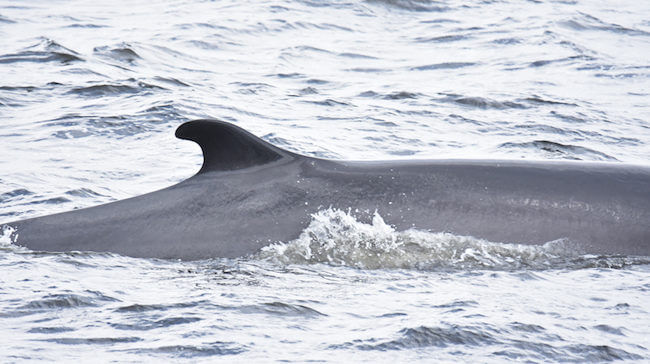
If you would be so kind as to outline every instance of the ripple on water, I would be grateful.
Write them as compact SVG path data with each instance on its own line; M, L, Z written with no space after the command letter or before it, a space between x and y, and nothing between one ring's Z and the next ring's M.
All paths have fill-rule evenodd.
M404 328L398 332L398 338L392 340L376 343L355 343L354 345L361 350L378 350L382 351L391 350L399 350L429 347L436 347L443 348L452 345L479 346L492 345L499 343L493 335L476 327L468 326L464 327L455 325L449 327L434 327L422 326L411 328Z
M546 342L539 342L534 340L506 339L496 339L502 333L499 329L485 325L481 326L470 326L453 325L449 326L422 326L401 329L393 340L377 339L358 340L331 346L330 349L348 349L353 347L359 350L370 351L387 351L432 348L448 348L452 350L457 347L482 347L488 350L493 350L491 356L520 360L534 360L572 362L597 362L619 360L641 360L642 356L617 348L605 345L589 345L585 344L567 345L553 345ZM545 330L537 325L525 325L528 333L537 333ZM504 346L509 349L499 349Z
M484 109L523 109L527 107L522 104L515 102L509 101L505 101L501 102L480 97L459 97L450 99L454 102L462 105Z
M532 96L524 99L524 101L531 103L537 104L550 105L559 105L574 106L578 106L577 104L573 103L559 101L546 99L538 96Z
M116 47L105 46L95 47L93 50L94 53L99 56L108 59L126 63L128 64L132 64L141 58L139 54L135 51L134 51L132 46L126 43L122 43L122 44Z
M155 90L164 90L163 87L143 82L138 82L134 85L114 84L101 84L74 88L67 92L69 94L92 98L111 96L119 96L133 94Z
M37 310L57 308L91 307L96 306L101 302L114 302L118 301L117 299L98 293L92 296L84 296L72 294L60 294L48 295L40 299L32 301L19 308L21 309L32 309Z
M0 313L0 317L7 317L7 318L24 316L56 310L96 307L108 302L116 302L119 300L99 293L88 296L73 294L49 294L39 299L33 300L14 309L4 313Z
M73 139L102 136L125 137L133 136L153 131L168 118L175 118L175 109L173 105L161 105L159 106L154 106L142 112L127 116L123 115L115 116L101 116L70 114L42 122L44 126L52 129L51 135L56 138L63 139Z
M622 26L618 24L605 22L596 17L579 11L579 15L571 19L558 22L560 25L576 31L597 31L610 32L633 36L650 36L650 32L638 29Z
M35 327L28 330L28 333L49 334L53 334L58 333L75 331L75 329L70 327Z
M136 312L137 313L151 311L162 311L171 310L179 308L189 308L196 307L204 305L209 302L203 301L196 302L185 302L170 304L162 305L164 304L135 304L124 306L119 307L115 309L115 312L126 313Z
M528 333L541 333L545 331L546 331L545 328L539 325L533 324L527 324L519 322L513 322L508 326L514 330L523 332Z
M170 317L158 320L152 320L144 318L133 318L127 323L120 323L114 322L110 323L110 326L116 329L123 330L129 330L144 331L156 329L197 322L203 319L196 317Z
M328 316L314 309L304 305L279 302L270 302L254 305L248 305L232 308L244 313L260 313L269 314L273 316L294 316L311 318L309 317Z
M604 153L584 147L573 145L569 145L543 140L534 140L536 141L518 143L510 142L501 144L499 148L510 150L532 149L541 151L547 154L551 154L554 158L560 157L565 159L582 160L618 161L617 159Z
M451 8L446 6L442 6L442 4L438 2L434 2L427 0L366 0L367 3L375 5L380 5L390 8L409 11L424 12L443 12L451 10Z
M432 37L419 37L415 38L415 42L427 43L431 42L436 43L442 43L453 42L468 39L472 37L467 35L461 35L457 34L455 35L448 35Z
M41 341L53 342L54 343L66 345L112 345L120 343L132 343L142 341L142 339L137 337L108 337L86 338L60 338L42 339Z
M617 328L604 324L594 326L595 330L596 329L607 333L616 335L625 336L621 328Z
M241 354L247 350L245 346L241 346L231 342L220 342L219 341L198 345L182 345L162 346L154 348L131 349L127 352L168 356L182 358L189 358L215 356L225 356Z
M8 18L4 16L0 15L0 23L5 23L10 24L15 23L15 21Z
M17 199L21 199L22 197L34 195L34 192L28 190L23 188L19 188L11 191L0 194L0 202L8 202L11 200Z
M83 61L83 58L76 52L63 46L52 40L44 38L37 44L29 47L17 53L0 55L0 64L23 63L36 63L55 62L63 64L67 64L79 61Z
M441 62L443 63L438 63L419 66L411 67L412 70L420 71L437 70L442 70L457 69L476 65L476 63L470 62Z

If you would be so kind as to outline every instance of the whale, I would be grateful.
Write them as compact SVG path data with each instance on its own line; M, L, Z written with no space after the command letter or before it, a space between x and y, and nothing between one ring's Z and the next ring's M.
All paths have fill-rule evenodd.
M363 161L329 160L302 155L277 147L233 124L218 120L203 119L186 122L178 127L175 134L178 138L195 142L201 147L204 161L197 174L175 185L150 193L97 206L2 224L12 229L13 243L35 251L60 252L78 251L107 252L136 257L189 260L246 257L270 244L295 240L309 224L312 215L324 209L346 210L361 221L369 220L376 213L397 230L418 229L473 237L493 242L539 245L558 240L567 241L576 249L588 254L650 256L650 167L606 162L455 159Z

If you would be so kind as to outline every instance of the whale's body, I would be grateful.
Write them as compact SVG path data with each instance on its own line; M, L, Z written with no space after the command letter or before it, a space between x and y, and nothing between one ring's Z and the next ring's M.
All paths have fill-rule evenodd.
M198 120L182 124L176 132L178 137L195 141L202 147L205 161L198 174L173 186L137 197L89 208L9 223L18 235L16 243L37 251L87 251L110 252L137 257L173 258L188 260L248 255L273 242L294 240L309 223L311 214L330 207L347 210L361 219L366 219L376 211L390 224L401 230L411 228L473 236L495 242L538 244L565 238L587 253L650 256L650 167L600 163L462 160L432 160L361 162L324 160L298 155L273 146L234 125L214 120Z

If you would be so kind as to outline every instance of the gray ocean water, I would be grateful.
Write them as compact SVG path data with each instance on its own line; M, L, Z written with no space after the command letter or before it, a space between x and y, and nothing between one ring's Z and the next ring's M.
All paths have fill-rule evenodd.
M307 155L341 159L484 158L565 159L650 165L650 1L447 0L297 1L106 1L0 1L0 223L110 202L162 188L189 177L199 169L202 159L198 146L172 137L178 124L194 118L212 117L236 123L277 146ZM579 255L550 243L540 247L502 244L437 232L397 231L378 216L370 223L359 222L345 211L324 210L312 216L312 224L293 241L280 242L249 257L188 262L130 258L108 253L36 253L13 245L6 230L0 236L0 361L118 362L184 361L195 362L359 362L555 362L650 361L650 257Z

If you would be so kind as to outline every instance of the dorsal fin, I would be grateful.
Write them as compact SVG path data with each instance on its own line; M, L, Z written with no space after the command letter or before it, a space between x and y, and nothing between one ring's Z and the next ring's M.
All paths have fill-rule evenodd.
M241 128L229 123L218 120L205 119L186 122L178 127L175 133L176 137L196 142L201 147L204 158L204 163L199 173L214 171L229 171L247 168L272 162L284 157L290 157L292 153L285 151L270 144Z

